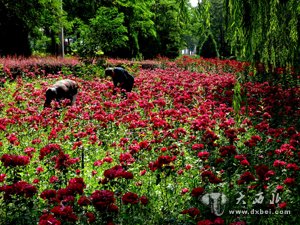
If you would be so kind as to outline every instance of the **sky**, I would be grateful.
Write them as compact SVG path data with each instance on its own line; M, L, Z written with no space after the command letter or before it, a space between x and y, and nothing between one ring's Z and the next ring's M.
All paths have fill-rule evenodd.
M193 7L197 6L198 2L198 0L190 0L190 2Z

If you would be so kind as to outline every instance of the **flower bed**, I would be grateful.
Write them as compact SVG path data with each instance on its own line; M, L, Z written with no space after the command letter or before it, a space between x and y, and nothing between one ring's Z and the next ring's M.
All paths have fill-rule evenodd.
M98 77L90 80L60 74L40 78L20 78L1 87L0 108L0 207L0 223L23 224L187 224L252 224L256 223L277 224L296 224L299 201L298 193L300 148L299 115L299 88L284 89L272 86L268 83L242 83L241 93L248 96L248 101L241 101L240 114L234 112L233 104L236 75L220 68L218 72L209 68L204 73L192 72L175 67L165 69L141 70L136 74L134 90L123 100L120 94L112 95L112 82ZM62 77L72 78L81 85L75 106L55 110L43 108L45 88Z

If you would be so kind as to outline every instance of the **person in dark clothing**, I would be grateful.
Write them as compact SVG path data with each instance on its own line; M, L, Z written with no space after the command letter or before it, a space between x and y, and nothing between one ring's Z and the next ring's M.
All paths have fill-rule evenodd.
M115 88L119 87L122 91L122 94L126 96L126 93L127 92L131 92L134 82L134 77L121 67L116 67L114 68L107 68L105 71L105 75L108 76L112 77L113 82L114 86L114 94L115 92ZM124 90L126 90L127 91L125 92Z
M51 101L54 100L58 102L59 102L64 99L69 99L70 101L70 105L74 105L76 100L76 98L78 91L78 84L74 81L69 79L65 79L63 80L57 81L56 83L47 89L46 94L46 99L44 104L44 108L52 106L51 105Z

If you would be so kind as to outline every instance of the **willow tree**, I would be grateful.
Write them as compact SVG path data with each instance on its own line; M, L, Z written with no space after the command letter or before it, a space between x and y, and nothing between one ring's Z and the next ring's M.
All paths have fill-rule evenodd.
M300 10L300 4L299 0L244 0L240 1L232 0L227 0L225 1L227 12L227 27L229 36L228 37L236 56L251 62L261 62L266 65L274 67L280 67L299 66L300 46L299 34L300 28L299 20Z

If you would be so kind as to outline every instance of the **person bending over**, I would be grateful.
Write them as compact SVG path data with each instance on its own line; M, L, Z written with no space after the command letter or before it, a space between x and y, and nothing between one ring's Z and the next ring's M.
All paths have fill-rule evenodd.
M58 102L59 102L64 99L69 99L70 101L69 105L71 105L71 106L75 104L76 98L78 91L79 86L78 85L75 81L69 79L66 79L58 81L55 84L48 88L45 95L46 95L46 99L44 104L44 108L52 106L51 105L51 101L54 100Z
M115 90L118 86L121 90L123 95L126 97L126 92L131 92L134 82L134 77L121 67L117 67L111 68L112 67L105 69L105 74L106 76L110 76L112 78L114 86L114 93L117 91Z

